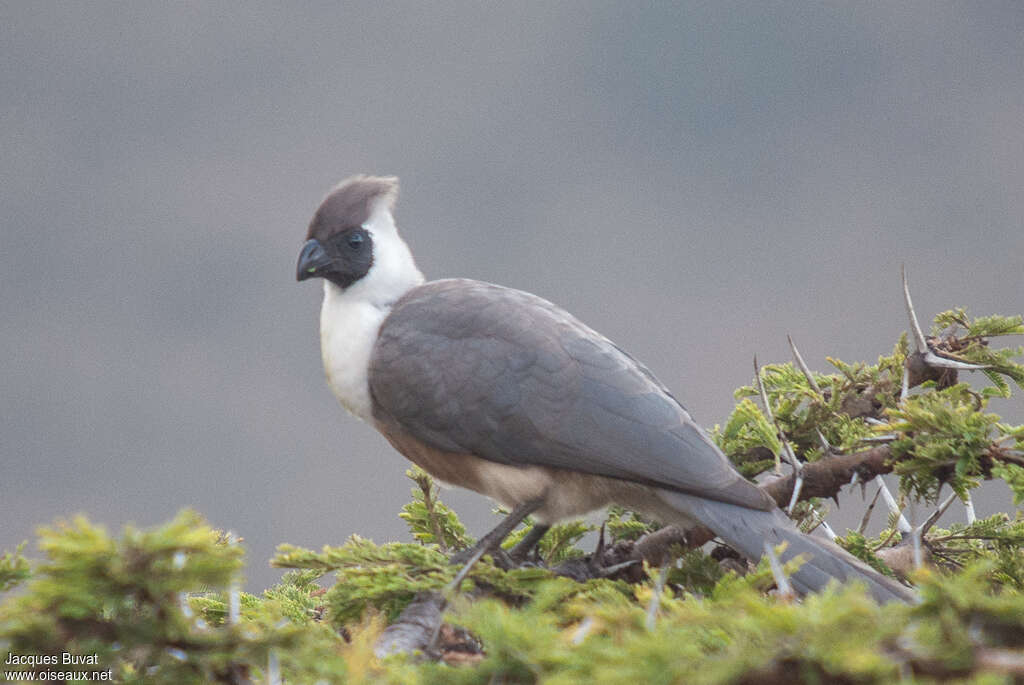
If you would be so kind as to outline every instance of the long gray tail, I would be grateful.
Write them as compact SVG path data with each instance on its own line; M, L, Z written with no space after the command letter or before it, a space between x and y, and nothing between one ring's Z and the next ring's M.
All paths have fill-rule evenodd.
M764 511L704 499L675 492L659 491L661 498L674 509L711 529L724 541L752 560L757 560L763 555L765 541L773 547L783 542L788 543L781 560L786 561L799 554L807 558L791 579L794 586L801 594L821 590L834 578L842 582L857 580L865 583L876 601L882 603L895 601L912 602L916 596L912 590L872 569L832 542L801 533L792 521L779 509Z

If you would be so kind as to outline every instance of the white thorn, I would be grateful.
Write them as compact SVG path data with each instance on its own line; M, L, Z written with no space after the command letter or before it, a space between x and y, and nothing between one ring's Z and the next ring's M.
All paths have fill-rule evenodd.
M267 675L267 681L268 685L282 685L279 658L277 650L272 648L268 652Z
M799 474L802 470L802 466L796 457L789 442L782 435L781 429L776 425L783 447L783 452L792 468Z
M868 443L877 442L890 442L894 440L899 436L893 433L888 434L881 434L874 436L865 437L860 439L860 442Z
M164 650L168 655L177 660L183 662L188 660L188 654L183 650L179 648L173 647L169 647Z
M670 564L667 563L662 566L659 574L656 580L651 599L648 605L645 625L648 630L652 630L655 626L658 609L660 605L661 595L666 582Z
M820 525L822 529L825 533L829 540L835 541L838 536L825 520L822 520Z
M581 644L586 638L594 625L594 621L592 616L586 616L580 624L572 637L572 642L575 646Z
M766 414L770 420L774 422L774 418L763 382L761 378L760 368L755 354L754 361L755 377L762 402L764 406Z
M778 432L765 388L761 378L760 369L756 355L754 355L753 362L754 366L756 383L762 403L764 406L766 416ZM774 470L776 475L781 475L781 462L779 453L774 455L775 463Z
M188 593L184 592L178 593L180 610L185 617L189 619L193 618L194 614L190 606L188 599Z
M769 561L769 565L779 593L784 596L793 596L793 592L788 579L785 575L782 565L775 553L771 545L766 541L764 543L764 552Z
M981 365L959 361L946 357L940 356L929 350L925 353L924 358L925 363L934 367L947 368L959 370L980 370L990 367L987 365Z
M921 568L923 564L922 537L921 532L921 527L916 527L911 532L913 547L914 568L917 569Z
M236 582L232 582L229 592L229 600L228 623L233 625L238 623L240 619L240 592Z
M906 398L908 394L909 390L909 370L905 364L904 365L901 384L901 390L899 398L899 402L902 403Z
M228 596L228 614L227 619L228 623L233 625L238 623L240 619L240 584L237 578L233 578L230 584ZM229 531L226 534L227 545L234 546L237 542L237 538L233 532Z
M804 361L793 341L791 336L787 335L787 338L796 362L798 366L803 373L813 391L820 395L822 394L820 388L815 381L810 370Z
M828 441L819 429L815 428L816 433L822 446L823 450L826 454L830 453L832 448Z
M797 503L804 481L802 474L798 471L795 481L792 495L787 510L788 515L792 515L794 507Z
M905 265L901 265L901 272L903 291L905 303L916 346L917 352L924 353L928 351L926 340L921 328L914 310L909 290L906 274Z
M639 563L639 561L634 559L635 560L630 560L602 568L599 573L599 577L606 578L613 575L619 571Z
M964 502L965 506L966 518L968 525L974 524L977 520L973 502L969 493L967 495L966 501Z
M897 524L898 530L902 533L908 533L912 531L912 528L902 513L900 508L885 483L881 475L875 477L875 482L880 486L882 495L890 511L890 512L898 514Z
M767 393L761 378L760 369L755 354L754 361L755 375L761 398L765 408L766 415L773 425L775 429L783 449L782 451L788 462L798 474L802 468L791 448L773 414L769 403ZM775 467L776 474L781 474L779 455L775 455L776 462Z

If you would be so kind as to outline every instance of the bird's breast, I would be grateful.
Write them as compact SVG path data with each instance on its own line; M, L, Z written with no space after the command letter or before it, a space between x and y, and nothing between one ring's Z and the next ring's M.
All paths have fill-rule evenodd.
M329 385L333 393L345 408L360 419L370 421L372 408L368 382L369 363L381 324L389 313L389 309L381 308L367 302L349 301L331 284L325 282L325 295L321 311L320 331L322 360Z

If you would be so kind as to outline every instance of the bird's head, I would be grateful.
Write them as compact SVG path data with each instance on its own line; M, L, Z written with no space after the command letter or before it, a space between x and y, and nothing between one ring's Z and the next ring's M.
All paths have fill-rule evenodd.
M407 290L423 281L407 246L398 234L392 212L398 191L398 179L394 177L380 177L360 175L346 179L329 192L313 216L297 263L297 280L301 281L315 277L322 278L338 288L360 298L383 303L392 302Z

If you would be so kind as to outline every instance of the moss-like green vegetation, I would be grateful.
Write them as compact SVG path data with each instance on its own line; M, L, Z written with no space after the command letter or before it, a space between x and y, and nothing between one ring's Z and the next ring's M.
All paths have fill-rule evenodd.
M767 560L750 566L722 548L677 549L665 573L646 565L633 581L598 577L582 583L554 575L547 567L584 560L583 539L592 527L576 521L553 528L539 547L539 565L505 571L486 556L473 570L444 615L469 646L442 652L440 661L414 654L378 658L375 641L418 596L442 590L456 573L446 557L474 542L456 514L442 502L428 475L411 469L412 499L401 512L414 542L381 544L353 535L344 545L313 551L282 544L271 563L287 570L279 584L256 596L239 591L245 546L189 510L150 531L127 528L116 536L82 517L40 529L37 559L27 559L24 545L0 558L0 654L57 656L58 664L26 663L2 667L10 673L107 672L113 681L133 683L759 683L1024 683L1024 518L1019 511L923 530L916 555L924 565L899 566L894 550L907 549L911 537L898 529L894 511L878 536L849 530L837 542L884 573L911 578L921 594L920 604L877 606L860 586L838 587L798 600L778 595ZM713 436L748 478L788 468L781 454L786 441L799 461L811 464L885 447L884 470L900 476L899 500L936 503L950 491L963 501L983 480L1005 481L1019 505L1024 499L1024 427L1006 425L988 406L1024 382L1021 348L993 348L992 337L1024 332L1020 317L969 318L961 309L939 314L929 345L937 354L981 365L979 389L951 377L925 379L905 389L909 346L905 338L875 364L831 362L836 372L809 377L793 364L768 364L760 371L775 422L759 407L757 383L737 391L738 406ZM602 530L607 547L631 545L658 528L651 522L613 506ZM827 517L826 499L805 497L793 514L809 530ZM64 654L95 656L96 665L66 666L59 661ZM529 521L505 542L512 545L529 529Z

